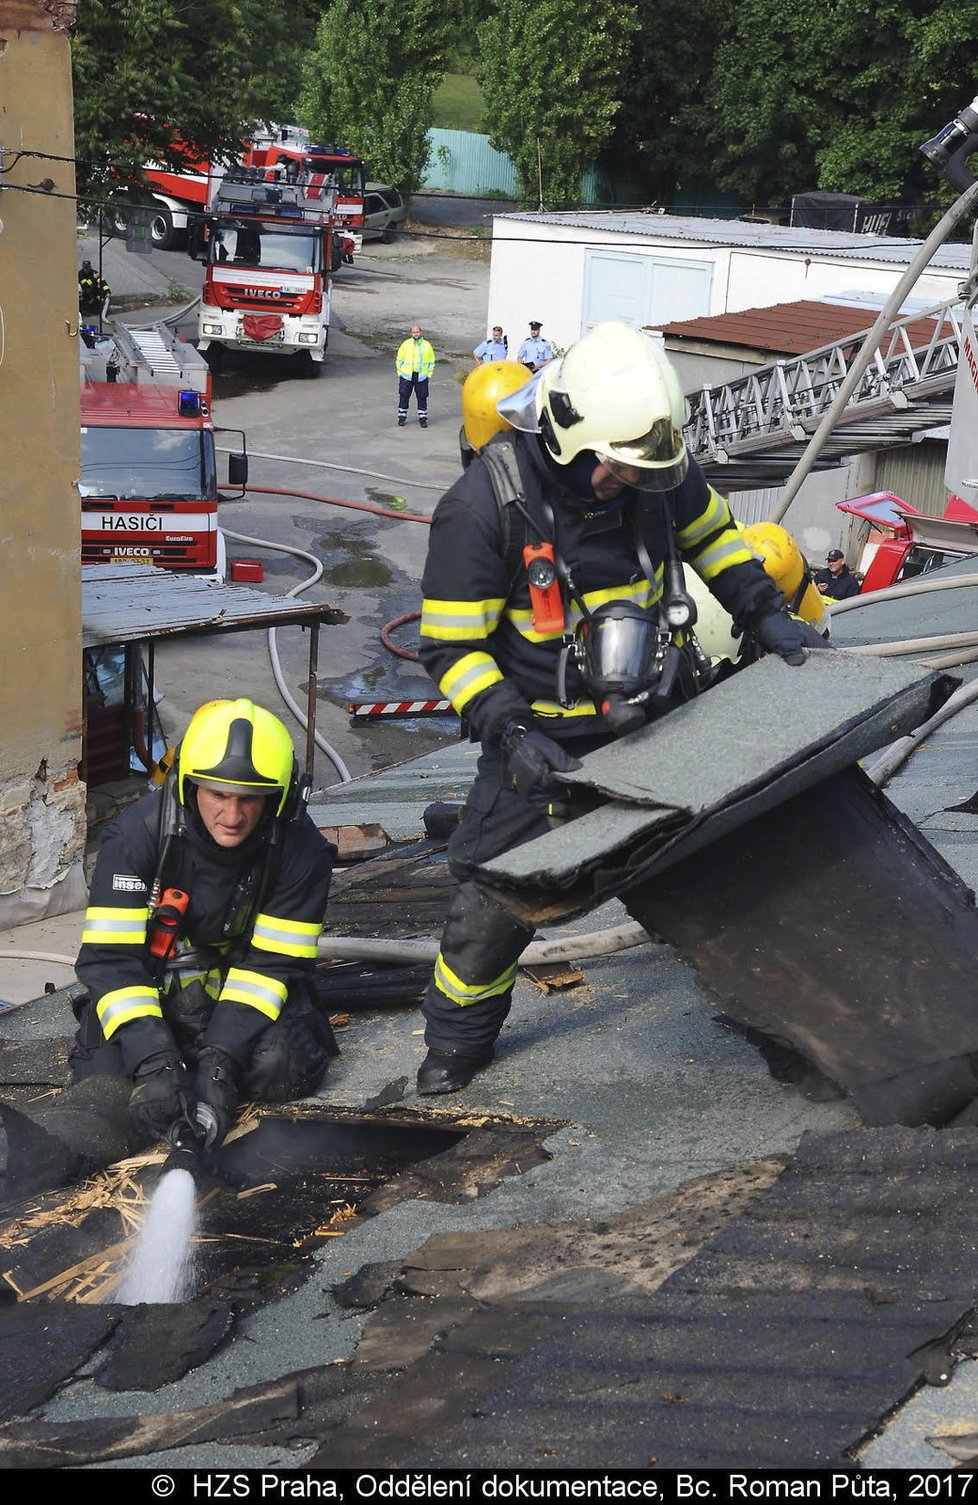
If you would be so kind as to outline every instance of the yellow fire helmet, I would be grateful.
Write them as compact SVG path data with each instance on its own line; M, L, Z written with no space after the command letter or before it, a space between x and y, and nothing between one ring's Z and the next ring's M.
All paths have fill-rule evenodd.
M792 614L808 622L818 631L826 633L829 623L824 601L814 585L808 565L792 535L780 525L772 522L763 522L743 526L742 532L745 542L760 559L766 571L780 589Z
M246 699L210 701L195 712L179 748L178 779L178 799L185 804L187 782L228 794L263 795L275 798L274 814L281 814L294 778L295 764L292 740L284 724L274 715Z
M497 403L527 383L533 374L527 367L515 361L505 360L482 363L469 372L462 389L462 408L464 436L473 449L478 451L497 433L512 426L497 412Z

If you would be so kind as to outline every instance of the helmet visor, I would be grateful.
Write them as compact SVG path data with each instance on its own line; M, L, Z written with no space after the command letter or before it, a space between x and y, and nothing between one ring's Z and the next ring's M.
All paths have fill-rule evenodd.
M515 391L501 399L496 405L496 411L512 428L528 433L540 433L540 427L536 404L536 397L543 371L534 374L531 379Z
M617 478L639 490L652 491L670 490L681 483L688 470L688 457L682 433L668 417L663 417L645 434L633 439L615 442L605 448L596 445L597 457Z

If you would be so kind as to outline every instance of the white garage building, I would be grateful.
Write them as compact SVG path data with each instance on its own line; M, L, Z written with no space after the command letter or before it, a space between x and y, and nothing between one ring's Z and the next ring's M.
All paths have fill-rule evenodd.
M856 233L784 227L761 222L673 216L654 212L583 212L557 214L522 213L494 216L487 324L502 323L514 355L531 318L543 322L542 334L563 349L598 321L614 317L639 327L857 291L886 298L907 269L921 241ZM956 243L939 249L912 291L916 303L954 299L969 267L970 245Z

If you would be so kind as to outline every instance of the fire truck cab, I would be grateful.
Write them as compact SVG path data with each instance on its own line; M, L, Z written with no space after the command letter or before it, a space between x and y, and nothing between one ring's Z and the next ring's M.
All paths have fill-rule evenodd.
M212 420L210 373L204 360L164 324L137 331L115 322L107 335L90 328L83 328L81 346L81 475L82 564L145 562L171 570L225 578L224 540L218 525L218 478L215 434L228 431L239 436L241 449L229 457L228 484L243 493L248 476L244 435L238 430L217 430Z
M220 371L226 351L233 350L294 357L302 375L317 376L328 345L334 217L334 189L330 180L302 169L271 182L260 168L231 169L217 185L206 220L192 231L190 253L207 262L198 320L198 347L213 372Z

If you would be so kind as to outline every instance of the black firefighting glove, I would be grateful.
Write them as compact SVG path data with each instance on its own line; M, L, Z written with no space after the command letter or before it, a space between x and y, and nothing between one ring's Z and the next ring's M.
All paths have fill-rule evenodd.
M794 666L802 665L805 661L805 649L828 649L832 645L809 623L791 616L786 610L769 613L751 626L756 646L767 653L777 654L788 664Z
M196 1101L195 1120L204 1137L205 1149L221 1143L233 1125L240 1099L238 1079L239 1067L233 1057L219 1047L208 1044L200 1052L194 1086Z
M503 727L498 743L502 756L502 783L514 789L530 804L539 807L544 814L560 815L566 812L566 791L553 776L555 772L569 772L581 767L580 761L557 743L540 732L528 729L520 723L510 722Z
M133 1072L133 1087L128 1106L130 1114L144 1131L154 1139L166 1139L176 1121L192 1117L193 1096L189 1079L184 1063L176 1051L161 1051L146 1057Z

